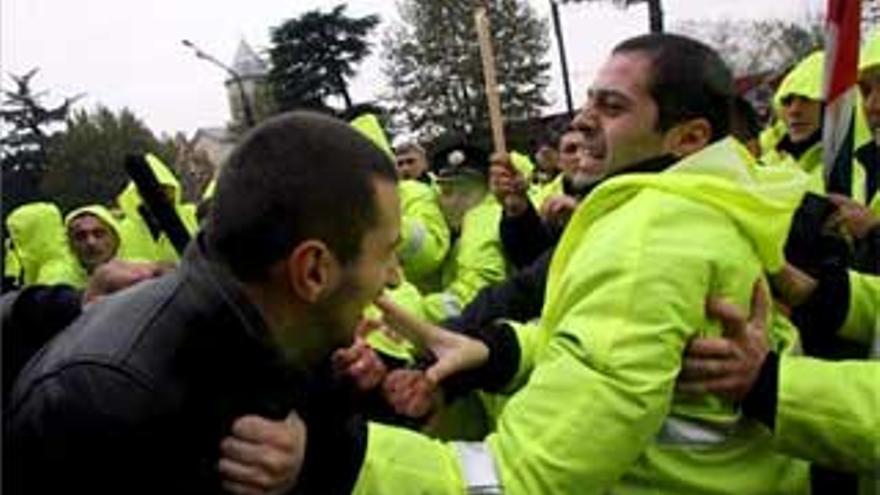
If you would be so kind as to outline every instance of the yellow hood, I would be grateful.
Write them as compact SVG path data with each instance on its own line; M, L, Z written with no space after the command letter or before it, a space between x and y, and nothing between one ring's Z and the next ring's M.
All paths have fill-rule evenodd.
M21 267L25 274L25 283L32 283L42 267L48 262L58 260L66 263L74 261L67 245L65 230L60 210L55 204L47 202L39 202L24 205L11 212L6 221L10 236Z
M173 197L175 207L181 202L181 187L179 181L173 173L159 158L149 152L145 157L152 171L160 185L172 188L174 192ZM117 199L119 206L126 215L132 215L136 213L138 207L143 201L134 183L130 181L125 189L120 194Z
M815 51L796 65L785 77L778 88L774 96L774 107L778 112L782 106L782 100L791 95L796 95L819 101L824 101L822 91L824 67L824 53L820 51Z
M374 114L367 113L361 115L350 121L350 125L367 137L378 147L382 150L394 161L394 154L388 140L387 136L378 119Z
M796 95L819 101L824 101L823 91L825 58L823 51L815 51L794 67L783 80L774 96L773 106L777 116L781 116L782 100L791 95ZM855 111L854 148L858 148L871 140L871 136L864 113L860 111ZM880 56L880 54L876 54L872 57L866 52L871 48L866 46L862 61ZM856 91L856 108L862 108L862 101L860 92ZM787 131L784 121L780 118L780 125ZM880 46L873 50L880 51ZM769 150L762 150L766 153ZM880 45L875 41L875 45Z
M96 216L116 234L117 238L121 238L121 232L118 220L116 218L109 209L101 205L88 205L76 209L67 214L65 218L64 224L66 228L69 228L72 221L79 216L83 214L90 214Z
M513 166L529 181L533 172L536 167L530 158L526 155L516 151L510 151L510 159Z

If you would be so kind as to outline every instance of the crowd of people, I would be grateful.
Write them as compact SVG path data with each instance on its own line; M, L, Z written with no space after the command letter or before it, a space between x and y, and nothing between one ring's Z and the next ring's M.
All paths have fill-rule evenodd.
M4 489L12 493L146 493L579 494L583 493L764 494L826 493L817 468L839 473L833 493L880 493L880 327L880 36L878 31L862 46L849 193L829 187L822 156L824 54L814 52L790 70L774 94L772 121L763 126L749 103L735 92L733 77L718 52L691 38L650 33L616 45L586 91L586 101L567 127L531 154L487 150L471 137L447 135L427 148L413 141L392 146L374 114L345 120L302 110L274 116L243 135L198 206L184 203L174 174L152 154L145 157L168 202L192 237L184 253L178 253L132 182L113 205L86 205L64 215L49 201L21 206L6 217L3 311Z

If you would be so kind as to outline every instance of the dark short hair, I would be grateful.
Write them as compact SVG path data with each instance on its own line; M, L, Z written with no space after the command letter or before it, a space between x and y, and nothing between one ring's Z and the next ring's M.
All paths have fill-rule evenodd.
M705 118L712 127L712 142L730 134L732 105L735 94L733 75L716 51L704 44L691 38L673 34L655 33L631 38L614 47L613 53L644 52L652 61L652 71L649 78L649 91L658 107L658 127L662 132L693 118Z
M226 264L238 278L248 282L265 279L270 266L285 257L301 242L309 238L324 241L343 264L357 258L364 233L377 223L378 214L373 181L376 177L395 182L396 173L390 158L366 137L344 122L312 112L296 111L271 118L248 133L230 155L220 172L205 231L206 244L210 252Z
M731 134L744 143L758 138L762 130L761 122L755 109L751 103L744 97L739 96L734 99L731 128Z

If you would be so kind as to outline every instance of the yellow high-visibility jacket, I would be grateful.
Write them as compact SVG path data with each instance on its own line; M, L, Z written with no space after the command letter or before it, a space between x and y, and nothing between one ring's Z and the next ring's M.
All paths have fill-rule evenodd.
M480 486L489 493L503 485L503 494L706 493L790 494L809 491L807 463L779 453L767 428L742 416L736 407L712 396L694 400L679 396L673 391L686 343L695 336L719 336L723 329L704 313L705 296L715 293L747 308L755 278L782 267L783 247L793 214L807 188L805 175L789 169L758 167L746 149L730 137L690 156L663 173L627 175L610 179L593 191L575 212L555 252L548 279L546 304L539 325L524 325L519 332L521 361L513 392L497 422L497 429L481 443L444 443L382 425L369 425L366 456L355 493L464 494ZM798 351L797 331L779 315L773 315L771 341L782 356Z

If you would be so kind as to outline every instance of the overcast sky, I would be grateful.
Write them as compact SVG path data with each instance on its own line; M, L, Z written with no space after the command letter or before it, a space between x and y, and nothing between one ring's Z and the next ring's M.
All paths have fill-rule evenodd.
M156 132L183 131L191 135L198 127L222 125L229 119L222 71L194 57L179 41L188 38L222 60L230 62L240 39L245 39L259 50L267 48L269 28L312 8L329 8L340 2L312 0L250 0L246 1L172 0L129 1L123 0L3 0L0 6L0 63L4 88L10 87L9 73L21 74L33 67L41 68L35 87L49 89L52 96L86 93L79 106L91 107L99 102L114 109L129 107ZM588 5L566 5L562 7L564 32L575 101L577 105L592 74L616 42L647 29L647 13L643 5L625 11L603 3ZM756 18L780 18L798 20L819 13L824 0L664 0L667 28L687 19ZM350 0L350 15L380 14L382 22L377 30L375 52L361 67L351 89L355 100L362 101L376 97L383 89L378 39L389 24L397 21L395 0ZM564 104L555 40L549 56L553 64L551 95L557 109ZM529 0L541 16L550 16L547 0Z

